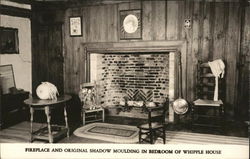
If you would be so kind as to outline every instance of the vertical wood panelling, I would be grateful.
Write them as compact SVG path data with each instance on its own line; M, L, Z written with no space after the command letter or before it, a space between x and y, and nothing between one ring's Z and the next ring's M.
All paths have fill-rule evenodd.
M125 10L129 10L130 4L131 3L122 3L118 5L118 11Z
M245 7L243 16L242 21L243 19L242 27L242 31L241 36L242 34L241 47L241 52L239 62L239 77L238 84L239 88L237 92L238 92L238 99L237 107L238 105L237 112L238 113L237 116L242 120L249 120L249 115L250 111L249 102L249 77L250 69L249 71L250 61L250 5L246 7Z
M186 31L187 49L187 53L186 74L187 78L186 89L188 93L187 94L187 98L188 100L192 99L192 97L194 93L192 91L194 87L193 85L193 81L192 58L192 40L193 30L192 28L190 29L185 29ZM192 15L194 3L190 1L185 1L185 13L184 13L186 18L192 20ZM192 25L191 27L193 27Z
M213 17L211 17L211 12L210 14L211 7L211 3L205 3L204 6L204 11L203 26L203 30L202 47L201 51L200 55L201 53L201 58L200 60L204 61L208 61L209 59L209 48L211 41L211 30L210 26L211 20Z
M240 16L239 3L227 2L195 1L190 0L186 1L142 1L126 3L91 6L80 7L80 12L74 8L70 8L66 10L65 23L65 91L77 93L79 84L85 80L84 73L84 52L80 46L84 42L119 42L120 23L119 10L142 9L142 39L138 41L165 40L186 40L187 44L187 55L182 55L183 71L183 87L187 100L192 101L195 96L196 70L197 60L207 61L219 58L224 59L227 65L226 70L229 70L226 75L227 87L226 93L227 97L227 103L231 104L230 108L233 115L234 109L235 97L236 93L235 89L237 84L237 73L236 64L238 59L239 53L238 45L240 37L239 38ZM69 37L68 18L74 15L83 15L83 37L76 38ZM184 29L183 24L185 19L192 19L192 24L191 29Z
M226 54L226 49L227 45L226 47L227 37L228 36L227 33L230 26L229 25L229 18L230 20L229 11L229 3L224 3L224 24L223 28L224 32L224 36L223 41L224 39L223 44L223 50L222 50L223 52L221 56L221 57L225 62ZM238 33L239 33L238 29L237 32ZM238 4L237 2L236 5ZM234 29L236 29L235 27Z
M63 64L62 45L62 25L60 24L56 24L48 27L48 35L49 35L47 43L48 45L48 67L49 69L48 76L47 80L52 83L56 85L59 93L62 94L64 93L63 82Z
M80 77L79 75L81 74L80 71L81 62L83 61L79 60L81 56L79 55L82 53L80 45L82 42L83 38L81 37L70 37L69 34L66 34L65 36L66 50L65 57L69 60L64 61L66 62L65 67L65 80L66 80L65 84L66 88L65 92L69 93L70 92L78 92L79 90ZM77 8L74 8L73 10L69 12L69 16L82 16L82 14L81 9ZM69 26L66 25L65 29L66 30L64 31L69 33ZM66 23L69 19L66 15ZM85 33L84 30L86 29L83 29L83 37Z
M81 55L83 51L82 50L80 46L81 46L81 42L79 39L78 41L79 37L75 37L73 41L74 45L74 49L72 50L74 50L72 64L73 64L71 68L71 71L73 71L73 80L72 82L74 83L73 88L74 92L78 92L79 90L80 78L79 74L80 70L80 53Z
M215 7L216 3L209 3L211 4L210 7L210 15L211 19L210 24L210 28L211 38L209 44L209 49L208 58L209 60L213 60L213 56L214 52L213 50L214 46L214 36L213 38L215 26L214 23L215 25L215 18L214 18L216 15L215 11Z
M129 9L141 9L141 3L143 2L138 2L140 1L136 2L129 3Z
M184 27L184 19L187 18L184 14L185 12L185 2L183 1L177 1L178 5L178 25L177 39L181 39L185 40L186 38ZM182 72L182 78L181 83L182 81L182 86L183 98L186 98L187 96L187 91L186 87L187 83L187 73L186 75L187 69L187 54L182 51L181 52L181 56ZM186 49L185 52L187 52ZM184 48L186 48L185 46ZM186 46L186 43L185 44Z
M48 78L48 72L45 70L48 69L48 46L46 42L48 37L48 30L45 26L45 28L41 29L38 30L38 41L40 42L39 45L37 45L38 48L37 49L38 51L35 58L38 61L34 61L34 66L36 66L37 74L35 76L40 78L38 79L36 84L37 84L34 89L43 81L47 80ZM35 65L39 63L39 61L40 59L43 63L43 65Z
M98 20L99 16L98 18L99 12L99 6L91 6L89 10L90 14L90 20L89 18L90 27L90 31L89 36L91 37L89 41L90 42L100 42L99 35L100 37L100 31L98 27L99 27L99 19ZM102 22L103 20L100 19Z
M103 6L99 6L98 8L98 12L97 12L98 14L96 15L97 19L98 33L95 34L99 34L99 38L98 36L100 42L105 42L107 38L106 36L107 34L108 25L107 25L108 20L103 20L101 19L105 19L105 18L107 14L105 14L108 8L107 9L107 5Z
M191 95L191 99L194 99L195 97L196 87L197 69L197 61L199 58L198 52L199 46L199 36L200 32L199 28L200 24L200 16L202 15L201 13L200 4L199 2L195 2L193 6L193 13L192 17L193 21L192 28L193 33L192 38L192 50L190 56L187 58L189 58L191 63L190 62L189 68L190 66L190 71L191 73L189 74L191 82L190 80L190 91L193 92L189 95Z
M235 29L240 28L239 8L239 4L231 3L229 6L229 19L228 24L230 27L228 28L226 44L226 52L225 56L226 62L226 93L227 105L226 109L229 114L233 115L234 110L236 106L234 102L235 102L236 88L237 84L236 83L237 73L238 71L236 67L237 67L237 61L239 54L237 53L238 51L238 44L239 36L238 38L239 32Z
M107 14L104 15L110 15L110 18L108 18L108 24L107 29L108 29L106 33L107 39L108 41L113 42L118 41L118 35L117 37L118 31L118 8L117 10L118 6L116 5L109 5L107 8Z
M166 2L164 1L155 1L151 3L154 3L153 13L152 16L154 17L153 22L153 26L152 30L154 31L153 40L165 40L165 32L166 26L165 28L166 20L165 14L166 10Z
M225 36L224 23L224 11L225 4L222 2L218 2L220 3L216 3L215 8L215 14L214 21L215 19L214 28L214 32L213 39L214 37L213 44L213 59L222 58L224 57L224 40Z
M198 30L199 30L198 35L198 53L196 57L197 57L196 60L198 63L198 60L202 59L202 55L203 41L203 34L204 18L204 1L200 2L199 3L199 12L198 17L199 21Z
M167 17L166 34L166 40L177 40L178 38L178 19L179 21L178 14L178 2L174 1L167 1Z
M143 25L142 36L143 40L151 40L153 39L152 24L152 1L143 1L142 6L143 13L142 14Z
M81 50L80 51L79 56L78 54L79 60L78 58L79 64L79 82L82 83L86 81L85 76L85 54L82 52L84 52L84 48L80 47ZM89 18L88 13L86 8L82 8L81 10L82 16L83 17L82 20L83 27L82 28L83 30L82 31L83 33L82 42L86 42L87 40L87 35L88 33L86 25L87 26L88 26L88 22Z
M44 50L47 50L47 45L45 45L46 37L48 33L47 34L47 30L43 29L39 29L38 34L38 41L40 41L40 45L38 45L38 50L39 50L36 55L39 57L35 57L45 62L46 64L47 62L47 58L43 58L45 57L41 55L43 54L47 51ZM43 73L42 72L45 69L43 68L37 68L40 72L43 77L42 79L45 79L43 78L47 75ZM40 66L41 67L39 64L38 67Z
M73 81L73 72L71 68L73 64L73 48L74 44L72 38L69 34L70 29L69 27L69 18L65 18L67 19L65 21L67 25L65 25L65 31L67 32L65 36L65 44L66 42L65 49L65 59L68 59L66 60L65 61L65 87L66 85L65 92L68 93L75 91L73 89L73 87L74 85L72 81ZM70 11L66 13L66 17L67 17L67 13L69 17L73 16L73 10L70 10Z
M109 41L113 41L112 38L114 33L111 32L116 30L118 29L114 29L113 31L113 25L112 27L114 16L113 18L114 14L114 12L113 8L117 5L106 5L105 9L104 10L104 15L102 16L110 15L111 17L105 21L105 26L107 26L107 30L104 32L105 36L104 41L108 40Z
M86 7L82 8L85 10L85 17L83 17L84 19L83 27L87 28L86 29L86 41L91 41L91 37L90 34L91 33L90 28L91 30L90 23L90 18L91 20L90 16L91 17L90 13L91 7Z
M185 2L183 1L177 1L178 5L178 33L177 31L178 35L178 39L185 39L185 32L183 28L184 28L184 19L186 18L184 14L185 12Z
M32 88L33 88L32 92L35 97L36 95L36 90L37 86L43 82L47 81L52 83L56 85L58 90L60 94L64 94L64 76L63 63L64 57L63 59L62 42L62 23L58 22L50 23L41 21L42 17L48 15L55 15L48 11L48 13L42 12L34 13L32 17L34 21L32 23L32 80Z
M72 87L71 80L72 82L71 76L72 78L71 72L69 68L71 67L71 60L72 55L71 47L73 46L71 38L69 34L69 18L72 14L72 10L68 10L65 14L65 20L64 20L66 25L64 25L65 30L64 31L65 44L64 47L65 51L64 58L64 74L65 72L64 81L64 85L65 91L66 93L73 92L71 88Z
M71 56L73 55L70 68L69 68L72 72L72 79L71 83L73 84L73 88L71 89L75 92L78 92L79 90L79 80L80 78L78 73L79 71L79 63L81 63L77 60L79 59L78 56L81 52L80 51L80 45L82 38L80 37L71 37L72 42L73 42L72 46L73 51L71 55ZM82 15L81 12L82 11L78 8L75 8L73 15L73 16Z

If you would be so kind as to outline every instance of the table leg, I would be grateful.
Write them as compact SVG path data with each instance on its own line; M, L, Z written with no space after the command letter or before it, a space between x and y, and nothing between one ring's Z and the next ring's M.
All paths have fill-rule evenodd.
M30 107L30 142L34 141L33 140L33 118L34 112L34 108Z
M48 129L49 143L53 143L53 139L52 134L50 121L51 119L50 113L50 109L49 106L46 106L45 108L45 112L47 119Z
M103 108L102 113L102 121L105 122L105 110Z
M67 112L66 108L67 110L67 105L65 103L64 110L65 123L67 130L67 137L69 137L69 128L68 123Z
M85 110L82 110L82 121L84 126L86 123L85 116L86 118Z

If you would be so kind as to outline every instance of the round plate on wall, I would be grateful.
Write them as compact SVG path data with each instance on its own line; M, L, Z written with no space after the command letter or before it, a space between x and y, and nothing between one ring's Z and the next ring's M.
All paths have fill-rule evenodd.
M134 33L138 28L138 23L139 25L138 18L134 15L131 14L127 15L124 19L123 24L124 30L128 33Z
M141 14L141 10L121 10L120 13L120 38L121 40L136 39L141 39L142 29Z

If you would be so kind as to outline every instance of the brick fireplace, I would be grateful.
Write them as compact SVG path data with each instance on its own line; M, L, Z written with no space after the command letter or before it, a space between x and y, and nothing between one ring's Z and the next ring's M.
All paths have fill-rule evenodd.
M147 92L152 92L152 102L158 103L163 103L166 96L168 96L169 88L169 53L128 53L124 54L114 53L111 54L108 53L104 54L91 54L90 61L96 61L94 62L90 62L90 81L96 81L100 87L99 88L100 103L106 106L112 107L118 105L121 100L127 95L128 90L141 90L146 93Z
M177 53L185 51L184 43L180 41L162 42L132 42L110 43L92 43L84 44L86 67L86 81L96 82L98 86L98 101L104 107L116 107L122 99L127 95L128 90L141 90L146 93L148 92L152 92L152 102L158 103L163 103L165 98L168 96L170 100L169 112L168 116L170 122L174 120L174 113L171 106L171 102L176 98L176 88L177 80L176 76L177 72L176 65Z

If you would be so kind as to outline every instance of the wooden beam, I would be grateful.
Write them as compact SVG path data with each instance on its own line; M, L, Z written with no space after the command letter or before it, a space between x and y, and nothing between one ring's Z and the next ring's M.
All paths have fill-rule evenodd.
M68 7L66 2L58 1L60 2L55 1L47 2L48 1L43 2L37 1L38 2L33 2L32 5L32 11L36 11L53 10L51 11L58 10L63 10L67 8Z
M32 2L32 0L9 0L9 1L18 3L23 4L31 4Z
M181 50L183 46L186 46L184 41L177 41L173 40L175 41L143 41L129 42L100 42L86 43L82 43L84 48L85 46L89 52L89 50L93 51L91 50L99 51L97 50L108 51L114 51L122 52L120 51L129 52L136 52L132 50L134 50L142 52L144 52L147 50L159 51L163 50L172 51Z
M70 7L78 7L91 6L106 5L115 4L128 3L137 2L141 2L141 0L68 0L67 2L67 6Z
M0 14L13 16L27 18L31 18L31 10L27 9L13 7L4 5L0 5Z
M9 0L9 1L18 3L23 4L30 4L34 1L30 0Z

